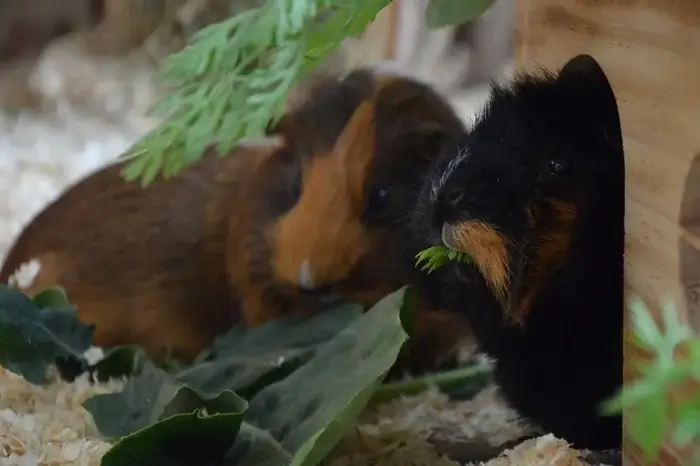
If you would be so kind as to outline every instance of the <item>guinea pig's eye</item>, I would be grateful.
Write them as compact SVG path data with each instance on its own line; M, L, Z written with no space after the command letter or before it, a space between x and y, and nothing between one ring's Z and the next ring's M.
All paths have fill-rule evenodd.
M294 200L295 203L301 197L302 183L302 177L301 173L297 173L289 182L288 189L290 200Z
M380 185L376 185L369 191L368 196L366 203L365 210L365 214L368 215L376 214L385 208L388 202L389 196L388 189L384 186Z
M285 212L291 209L299 200L301 196L303 188L303 174L300 166L295 164L290 164L282 168L282 171L278 174L279 178L276 180L271 180L272 185L270 189L272 193L270 200L274 204L276 209L280 212Z
M569 163L568 159L561 157L550 159L547 163L547 170L549 174L554 175L561 175L569 170Z

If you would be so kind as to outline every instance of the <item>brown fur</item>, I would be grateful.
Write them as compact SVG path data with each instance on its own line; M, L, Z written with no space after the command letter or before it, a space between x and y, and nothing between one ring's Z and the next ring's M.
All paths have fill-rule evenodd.
M474 220L463 222L452 228L444 238L450 247L468 254L479 270L510 319L522 326L540 290L545 286L548 279L564 261L571 246L571 240L578 213L575 203L556 200L540 200L539 204L533 203L528 210L529 214L529 228L533 231L538 232L532 245L526 245L523 258L514 268L510 261L512 256L508 248L516 247L496 230L482 221ZM550 211L545 214L549 225L539 226L542 213L537 207L543 205Z
M506 241L503 236L490 226L483 222L470 220L461 223L451 230L451 239L445 238L447 244L454 249L465 252L470 256L499 300L504 306L507 299L509 279L508 251L506 245Z
M176 346L175 355L192 355L208 344L220 329L230 327L236 320L235 313L218 312L216 301L233 299L226 294L224 263L215 259L225 248L225 198L217 193L217 188L228 183L252 184L243 175L255 179L261 164L273 153L270 149L235 149L230 156L220 159L212 152L170 182L158 178L146 191L136 184L125 183L120 176L121 165L114 165L93 174L70 189L35 218L23 231L5 261L0 277L3 282L22 262L35 258L39 260L41 269L34 283L26 292L31 294L46 286L57 284L65 288L71 301L75 303L81 320L96 325L95 343L104 347L130 342L141 344L150 354L159 355L168 347ZM241 210L254 201L256 191L241 189L237 192L228 191L229 197ZM244 215L238 215L239 224L232 226L232 234L237 234L247 227Z
M273 263L279 276L291 283L297 282L303 264L310 263L308 271L314 283L329 284L340 280L349 275L352 268L368 251L370 246L366 230L357 220L361 216L365 176L373 157L374 132L373 123L373 106L369 100L360 104L329 154L313 159L306 176L305 187L297 204L276 224L271 242L275 251Z
M142 346L154 357L161 357L168 348L175 357L191 358L211 343L214 338L240 321L252 327L282 315L307 315L325 307L320 298L330 296L357 301L367 307L404 284L415 282L417 271L403 260L402 219L410 210L414 187L417 194L422 173L446 141L463 130L461 122L443 101L428 90L402 78L376 77L362 70L339 82L326 80L316 86L306 102L291 111L269 131L280 142L264 145L240 145L224 158L210 151L171 180L157 179L145 189L121 179L119 164L100 170L74 185L30 222L15 243L0 272L3 283L20 264L36 257L43 266L30 293L53 283L64 287L83 321L96 325L95 343L105 347L133 342ZM365 208L369 190L378 182L391 193L388 208L370 217ZM447 338L455 338L455 325L442 326ZM300 287L305 284L320 288L305 292Z
M509 317L519 324L523 324L533 305L539 293L545 286L548 280L564 262L572 244L572 239L578 214L578 207L572 202L546 199L541 201L550 212L548 216L549 225L545 227L531 230L541 232L534 241L535 245L529 258L525 258L519 266L520 272L518 279L519 287L515 284L511 291L514 295L511 306L508 310ZM533 227L537 224L537 220L533 220Z

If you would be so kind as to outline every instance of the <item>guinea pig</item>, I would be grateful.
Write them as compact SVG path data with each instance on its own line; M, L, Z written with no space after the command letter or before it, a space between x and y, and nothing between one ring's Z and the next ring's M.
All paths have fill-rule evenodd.
M70 187L27 225L14 244L0 272L3 283L21 263L36 258L41 270L27 293L55 284L64 287L81 320L95 326L94 343L103 347L138 343L153 357L192 358L212 343L214 338L239 322L252 327L280 316L305 316L324 309L329 298L353 301L368 307L398 287L418 281L418 271L405 263L404 237L410 235L410 212L420 190L422 177L445 143L464 130L462 122L447 103L428 86L411 79L359 69L341 79L333 76L315 83L305 99L269 129L270 136L264 144L240 144L223 158L211 150L171 179L157 179L145 188L121 178L122 162L101 169ZM464 334L438 311L419 314L414 325L418 332L440 327L455 340Z
M492 95L473 127L437 160L430 171L412 216L415 234L426 246L442 245L467 253L467 262L452 262L423 277L432 304L467 316L481 349L496 361L495 380L512 406L535 424L582 449L620 448L622 432L621 416L601 416L598 405L622 386L624 211L624 153L616 98L605 73L593 57L581 54L571 59L557 72L546 71L518 76L509 85L493 84Z

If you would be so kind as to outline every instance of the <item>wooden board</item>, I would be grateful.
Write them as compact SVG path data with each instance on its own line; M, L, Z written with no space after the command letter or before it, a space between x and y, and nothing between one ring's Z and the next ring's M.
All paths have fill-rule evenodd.
M539 66L558 67L577 53L589 53L599 61L610 78L618 100L626 154L626 284L628 295L640 295L657 315L661 297L671 296L678 306L681 320L692 324L700 332L700 0L517 0L515 52L518 70L528 70ZM677 464L682 454L667 446L658 464ZM634 445L626 441L627 464L642 464ZM631 348L625 348L626 361L631 357Z
M374 20L360 37L360 41L364 44L363 51L365 55L364 59L369 63L394 59L396 46L395 41L397 29L398 9L396 2L392 2L380 12Z

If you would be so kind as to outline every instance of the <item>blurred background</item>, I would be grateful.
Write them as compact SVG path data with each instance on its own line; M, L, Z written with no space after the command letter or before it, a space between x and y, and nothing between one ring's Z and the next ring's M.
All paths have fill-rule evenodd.
M71 183L117 157L158 122L146 117L146 111L162 91L154 83L153 74L162 57L183 47L189 37L201 28L261 2L247 0L0 0L0 258L26 222ZM507 75L511 70L514 17L514 0L497 0L484 15L472 23L434 30L428 30L423 19L427 0L395 0L378 17L362 37L350 39L325 67L342 67L381 64L415 76L432 84L452 102L466 121L470 120L488 96L488 81Z

